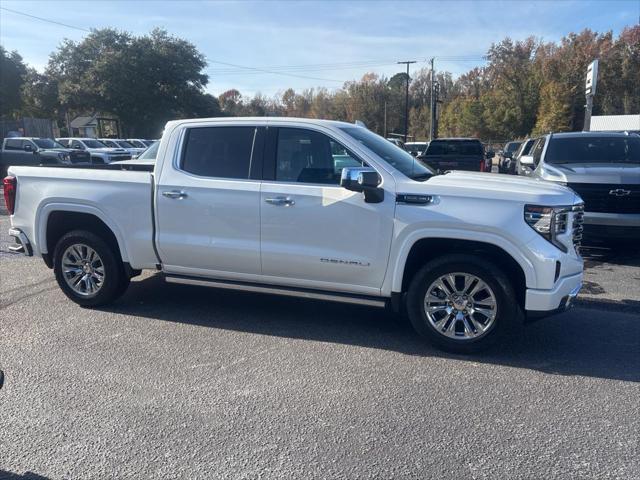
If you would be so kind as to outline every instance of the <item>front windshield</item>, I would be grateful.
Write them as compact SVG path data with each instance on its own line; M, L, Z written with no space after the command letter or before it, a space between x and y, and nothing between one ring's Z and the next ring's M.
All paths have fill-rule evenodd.
M126 141L119 141L117 142L116 142L120 147L125 148L134 148L132 144Z
M520 147L521 143L522 142L511 142L506 145L505 151L510 153L514 152Z
M341 130L359 142L374 153L383 160L406 176L415 180L423 180L435 175L435 171L421 163L417 160L409 153L380 136L362 127L357 127L340 127Z
M46 149L55 148L65 148L64 146L57 142L52 139L40 138L42 139L33 139L33 142L38 146L36 147Z
M409 152L413 154L419 154L425 151L426 149L426 144L405 144L405 149Z
M82 141L88 149L89 148L104 148L105 146L104 144L96 140L92 139L83 139Z
M598 137L589 135L577 137L552 137L545 154L545 162L552 164L597 163L625 163L640 164L640 137L632 136L606 136Z
M160 142L155 142L137 158L139 159L137 160L153 160L156 158Z

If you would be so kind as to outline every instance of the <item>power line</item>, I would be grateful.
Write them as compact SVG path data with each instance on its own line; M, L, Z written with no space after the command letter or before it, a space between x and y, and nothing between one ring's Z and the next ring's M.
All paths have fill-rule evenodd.
M279 72L279 71L263 69L255 67L250 67L224 62L212 60L207 59L209 62L238 68L253 71L266 73L285 76L288 76L306 79L343 83L346 81L344 80L340 80L323 78L301 75L296 74L292 73Z
M22 12L14 10L4 7L0 7L0 10L4 10L15 14L20 15L31 18L65 27L90 33L91 33L91 30L81 27L79 27L52 20L40 17Z

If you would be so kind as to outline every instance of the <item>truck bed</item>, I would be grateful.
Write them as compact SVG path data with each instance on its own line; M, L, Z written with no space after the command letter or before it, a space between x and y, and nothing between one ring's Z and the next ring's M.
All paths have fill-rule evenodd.
M153 247L152 194L151 173L143 171L129 171L117 168L29 167L10 167L9 174L17 178L17 189L16 208L12 220L12 225L19 225L32 243L34 254L53 253L48 251L46 243L46 222L52 212L61 210L95 215L112 229L120 245L124 262L130 263L133 268L153 268L157 261Z

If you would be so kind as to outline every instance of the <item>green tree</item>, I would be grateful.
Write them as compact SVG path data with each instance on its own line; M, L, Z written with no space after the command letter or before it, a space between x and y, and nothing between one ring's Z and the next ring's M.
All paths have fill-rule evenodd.
M138 37L111 29L94 30L79 43L68 40L51 56L46 73L57 81L60 101L63 108L81 112L89 110L107 112L119 116L126 133L130 135L157 135L167 120L195 115L214 116L221 114L217 104L203 92L209 78L202 71L206 65L205 57L189 42L169 35L165 30L155 29L148 35Z
M21 56L16 51L8 52L0 45L0 117L8 116L11 117L16 117L23 105L21 93L21 89L27 74L27 68Z

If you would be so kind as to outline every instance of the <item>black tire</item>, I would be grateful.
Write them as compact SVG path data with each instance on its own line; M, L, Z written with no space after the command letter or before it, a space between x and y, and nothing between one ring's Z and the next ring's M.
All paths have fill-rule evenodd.
M513 288L507 276L499 269L487 261L477 256L461 254L451 254L442 256L427 263L416 273L411 282L407 296L407 313L414 328L419 334L441 349L456 353L473 353L484 349L506 337L522 324L522 314ZM493 292L496 303L496 309L495 318L485 332L476 338L451 338L439 332L437 328L430 322L425 311L424 304L428 288L439 278L450 273L468 273L483 281ZM455 332L457 328L455 324L453 328Z
M97 307L111 303L123 294L129 283L129 278L125 273L123 265L117 253L99 236L89 231L75 230L64 235L57 243L54 252L54 270L57 282L67 297L82 307ZM63 272L63 256L66 250L74 244L84 245L89 247L95 251L99 257L103 266L104 276L101 286L95 293L84 295L76 292L68 283Z

